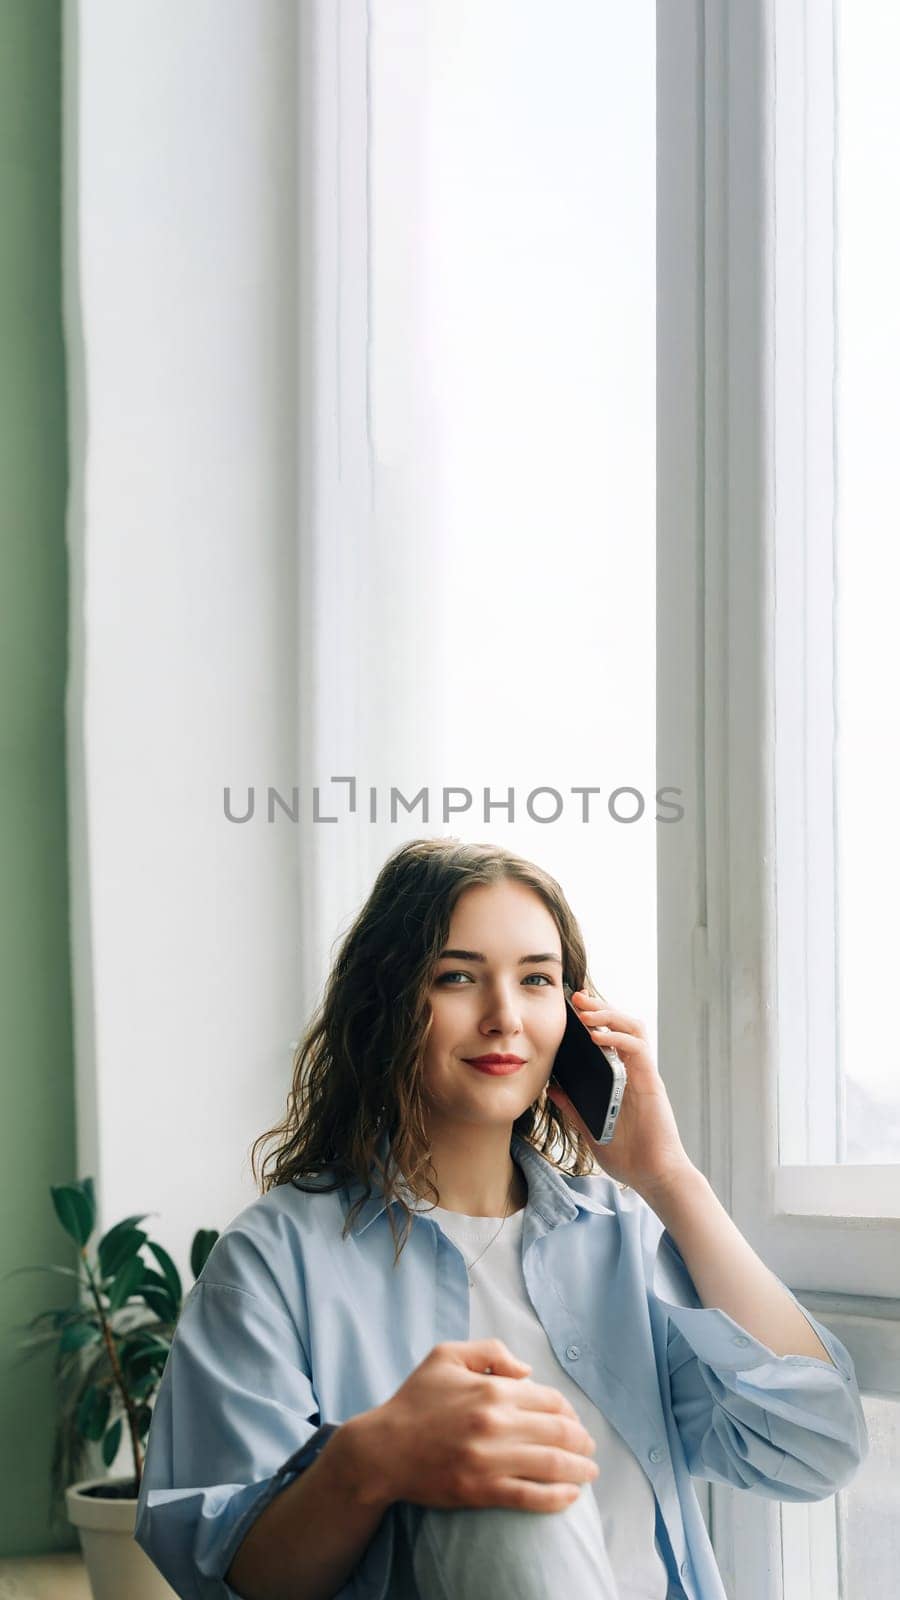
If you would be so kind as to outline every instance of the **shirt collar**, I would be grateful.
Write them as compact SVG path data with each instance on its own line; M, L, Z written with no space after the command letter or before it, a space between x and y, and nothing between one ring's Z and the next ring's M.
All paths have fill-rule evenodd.
M526 1209L535 1209L551 1227L576 1218L579 1209L612 1216L617 1214L613 1208L576 1186L588 1183L599 1174L578 1177L563 1173L542 1155L525 1139L513 1131L510 1151L525 1175L528 1193ZM379 1185L379 1176L372 1166L371 1179L374 1191L360 1208L350 1230L357 1237L386 1209L386 1202ZM430 1210L431 1203L427 1197L415 1195L401 1176L395 1184L413 1211ZM386 1161L389 1144L388 1133L383 1131L376 1146L380 1161ZM361 1190L359 1179L353 1179L346 1187L348 1193Z

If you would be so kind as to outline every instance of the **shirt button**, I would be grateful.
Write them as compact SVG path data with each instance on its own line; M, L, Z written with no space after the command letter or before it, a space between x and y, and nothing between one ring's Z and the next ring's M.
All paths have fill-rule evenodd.
M664 1452L661 1447L654 1447L649 1452L649 1459L653 1462L658 1462L663 1458Z
M570 1344L566 1349L566 1354L567 1358L574 1361L578 1359L580 1355L580 1347L576 1344Z
M737 1346L747 1346L749 1343L749 1339L744 1336L735 1336L733 1339L733 1343Z

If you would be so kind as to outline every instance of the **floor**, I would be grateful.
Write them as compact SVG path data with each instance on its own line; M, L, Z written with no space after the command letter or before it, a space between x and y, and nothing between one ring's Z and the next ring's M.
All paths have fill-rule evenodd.
M0 1559L0 1600L91 1600L91 1590L81 1555L76 1552L28 1558L12 1558Z

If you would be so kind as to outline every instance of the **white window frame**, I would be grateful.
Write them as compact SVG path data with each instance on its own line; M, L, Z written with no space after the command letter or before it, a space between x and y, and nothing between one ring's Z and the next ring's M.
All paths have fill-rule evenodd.
M688 805L678 826L659 830L659 1063L687 1147L756 1251L850 1350L862 1392L900 1400L900 1310L895 1263L900 1259L898 1168L827 1166L828 1138L839 1151L837 1117L810 1133L812 1165L777 1168L779 1024L778 986L799 963L821 996L821 972L833 958L833 922L813 896L830 843L814 830L794 878L780 877L781 921L776 916L775 744L776 574L783 607L805 597L809 620L803 671L815 682L831 646L823 592L789 564L790 546L775 539L792 517L803 531L831 520L818 477L827 419L817 412L828 349L810 337L822 292L822 229L831 226L829 181L806 157L821 151L821 121L832 117L822 75L830 66L831 0L810 8L798 0L689 0L657 9L658 159L658 770L678 773ZM836 1498L808 1505L787 1505L697 1482L730 1600L828 1600L836 1591ZM778 769L781 855L802 815L830 744L829 729L808 719L802 731L804 790L785 793L798 769ZM800 181L805 204L776 245L776 195L789 207ZM822 1040L811 1031L790 1043L806 1059ZM801 360L788 342L792 310L805 341ZM776 272L788 301L776 310ZM803 470L821 498L803 494ZM797 718L781 687L780 712Z
M796 1163L776 1166L773 1177L775 1210L793 1216L900 1219L900 1164L849 1164L844 1157L844 1115L836 993L837 895L834 796L835 775L835 460L834 181L836 92L833 0L809 7L800 0L774 0L774 298L775 644L776 858L778 870L777 939L780 1059L785 1066L778 1094L780 1138ZM888 1294L898 1283L893 1282L867 1283L870 1292ZM842 1267L855 1240L843 1239Z

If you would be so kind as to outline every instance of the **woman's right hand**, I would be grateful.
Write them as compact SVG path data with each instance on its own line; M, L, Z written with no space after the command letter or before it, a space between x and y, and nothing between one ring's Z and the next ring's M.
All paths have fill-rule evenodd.
M584 1482L593 1480L599 1470L591 1457L597 1446L567 1399L557 1389L527 1379L528 1365L519 1361L499 1338L444 1343L435 1346L387 1402L350 1420L362 1455L361 1498L387 1506L397 1499L435 1508L498 1507L548 1512L563 1509L576 1499Z

